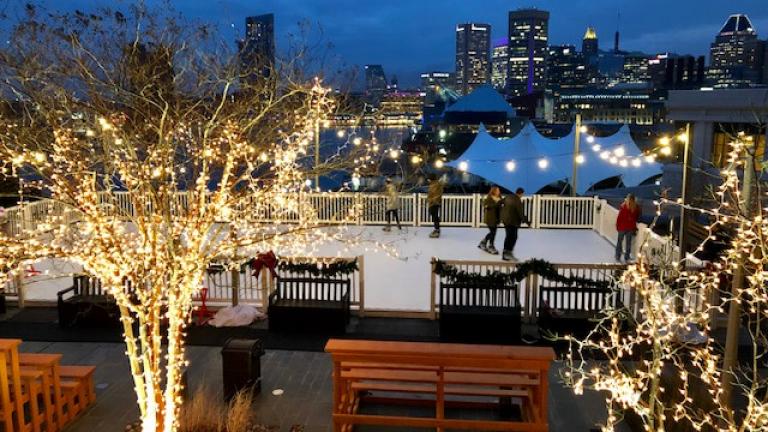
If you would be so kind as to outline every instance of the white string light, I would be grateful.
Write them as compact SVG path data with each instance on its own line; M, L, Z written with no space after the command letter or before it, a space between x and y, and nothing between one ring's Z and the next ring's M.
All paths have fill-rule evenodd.
M515 170L516 168L516 163L513 161L509 161L506 163L506 167L507 171L511 172Z

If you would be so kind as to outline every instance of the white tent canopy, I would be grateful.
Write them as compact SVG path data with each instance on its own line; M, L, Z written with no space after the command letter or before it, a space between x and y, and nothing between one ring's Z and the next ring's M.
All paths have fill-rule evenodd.
M570 181L574 158L574 129L565 137L553 139L542 136L530 122L515 137L508 139L497 139L491 136L482 124L474 141L461 156L446 165L464 170L510 190L521 187L532 194L559 180ZM626 186L635 186L661 173L661 165L645 157L631 137L628 126L624 124L617 133L607 137L593 137L585 133L581 135L580 153L584 160L578 167L577 192L583 194L598 182L614 177L620 176Z

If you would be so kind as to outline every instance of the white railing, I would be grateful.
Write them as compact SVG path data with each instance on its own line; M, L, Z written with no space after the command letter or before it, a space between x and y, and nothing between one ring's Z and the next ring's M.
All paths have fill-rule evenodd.
M207 295L206 304L212 306L218 306L246 304L262 309L265 313L268 305L268 297L275 287L271 273L267 268L263 268L258 276L254 275L252 270L249 266L245 265L238 269L227 269L222 267L221 271L208 271L204 277L203 286L207 288ZM350 281L350 300L351 308L361 316L365 314L364 271L364 256L353 258L322 257L304 258L291 257L281 259L290 262L301 262L306 261L327 263L341 261L357 260L358 268L355 272L339 277ZM312 275L292 272L288 273L276 268L278 277L309 277ZM195 304L200 304L199 298Z
M603 201L590 197L565 197L545 195L534 195L522 198L525 210L533 228L557 228L590 229L595 227L597 218L601 216L599 209ZM302 205L310 205L316 213L319 223L328 224L350 223L361 225L379 225L385 223L386 195L375 193L308 193ZM22 204L7 210L8 232L12 235L19 235L25 230L34 230L42 224L53 226L63 223L68 224L78 221L77 211L68 208L60 202L49 200L41 200ZM484 211L483 206L484 194L445 194L442 199L440 215L442 225L450 227L483 227ZM401 194L399 216L402 224L415 226L428 226L432 224L428 209L427 194ZM99 200L110 215L121 215L127 218L135 216L135 204L127 192L103 193ZM183 212L188 206L189 194L179 191L172 206L173 212ZM273 219L267 211L258 214L254 211L252 217L254 221L269 222ZM280 222L290 222L291 218L283 214ZM255 209L255 205L244 204Z

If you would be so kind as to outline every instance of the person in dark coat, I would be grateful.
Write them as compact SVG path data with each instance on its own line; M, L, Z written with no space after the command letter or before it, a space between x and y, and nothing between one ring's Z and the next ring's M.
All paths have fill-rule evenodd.
M438 238L440 235L440 214L443 191L443 186L438 177L434 175L429 179L429 183L427 197L428 210L434 226L434 230L430 234L430 238Z
M481 249L491 254L496 255L500 254L495 247L495 239L500 217L500 213L502 202L502 197L499 187L493 186L486 197L483 204L485 212L484 215L484 223L488 226L489 232L483 239L478 246Z
M629 193L620 207L616 222L616 228L618 233L618 237L615 250L615 258L617 262L620 261L622 252L622 243L625 243L624 256L624 261L629 262L631 258L632 241L638 230L637 223L641 215L641 211L634 195Z
M501 221L504 225L505 231L504 249L503 250L502 259L506 261L516 261L513 251L517 241L519 228L524 222L530 227L530 222L524 213L524 209L522 199L524 192L523 188L518 188L514 194L508 195L504 198L501 210Z

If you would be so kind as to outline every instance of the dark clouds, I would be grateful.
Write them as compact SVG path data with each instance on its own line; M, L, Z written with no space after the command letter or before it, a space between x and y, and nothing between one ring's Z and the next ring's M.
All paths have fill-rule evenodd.
M275 12L278 35L278 49L286 44L287 34L297 32L297 23L303 21L314 25L313 37L334 45L333 53L347 65L382 63L387 74L397 73L401 83L412 85L418 82L418 72L435 69L452 70L454 59L454 30L457 23L474 21L492 24L494 39L506 36L507 12L522 5L530 5L551 11L550 38L552 43L579 43L587 25L596 26L602 48L611 46L619 12L623 48L651 53L669 51L682 53L705 54L716 32L730 13L744 12L749 15L762 38L768 37L768 8L765 0L529 0L522 2L501 0L177 0L172 2L180 11L199 19L220 23L226 38L234 40L242 35L244 16ZM104 0L45 0L49 7L75 9L104 4ZM20 4L23 0L5 0L4 2ZM150 3L160 0L145 0Z

